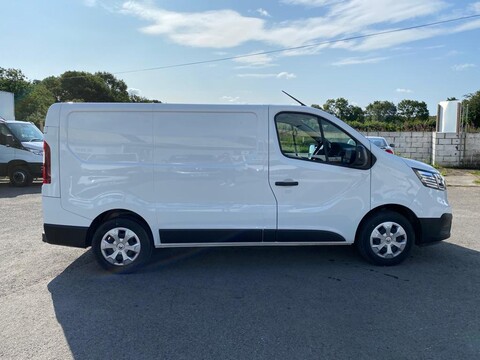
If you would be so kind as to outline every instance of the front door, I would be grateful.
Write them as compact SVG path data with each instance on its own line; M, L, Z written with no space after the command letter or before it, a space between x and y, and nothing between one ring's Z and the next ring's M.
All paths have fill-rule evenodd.
M282 112L270 115L270 168L269 181L278 203L277 218L277 235L274 241L281 242L310 243L350 243L354 241L355 233L361 219L370 210L370 170L371 156L368 150L362 153L369 158L362 161L358 148L366 149L358 141L332 122L313 114L297 112Z

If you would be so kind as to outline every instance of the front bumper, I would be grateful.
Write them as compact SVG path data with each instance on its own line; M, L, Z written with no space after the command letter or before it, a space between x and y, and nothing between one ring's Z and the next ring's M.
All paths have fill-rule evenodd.
M42 241L51 244L62 245L66 246L73 247L85 248L89 246L87 243L87 235L88 229L87 227L69 226L62 225L44 224L44 232L42 235Z
M43 176L43 163L30 163L29 166L30 171L33 177L36 178L42 178Z
M450 237L451 233L452 220L453 216L449 213L445 213L439 218L421 218L419 219L421 226L421 238L416 240L416 244L420 246L427 245L441 241Z

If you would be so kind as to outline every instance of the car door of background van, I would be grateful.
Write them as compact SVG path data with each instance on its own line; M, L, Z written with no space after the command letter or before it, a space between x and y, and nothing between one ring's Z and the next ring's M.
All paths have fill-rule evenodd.
M268 115L266 107L218 107L198 106L180 111L168 111L168 105L162 104L161 111L154 111L155 165L155 198L160 239L162 244L181 244L232 243L254 243L263 241L264 229L276 229L276 202L268 182Z
M278 229L275 241L283 242L310 243L314 242L331 243L351 243L354 239L357 226L370 207L370 166L365 166L361 169L355 164L356 148L360 143L336 125L316 115L299 112L283 112L270 114L270 183L278 203Z

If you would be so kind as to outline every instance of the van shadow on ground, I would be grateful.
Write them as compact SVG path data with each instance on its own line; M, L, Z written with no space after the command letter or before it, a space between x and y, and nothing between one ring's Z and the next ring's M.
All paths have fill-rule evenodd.
M478 252L447 243L426 248L415 248L410 258L402 265L390 268L370 266L359 258L352 247L248 248L235 248L163 250L157 252L152 263L139 273L128 275L111 275L99 270L90 251L86 252L48 285L57 318L63 329L74 358L79 359L123 358L134 359L246 359L395 358L471 359L480 357L480 312L479 308L480 280L480 256Z
M16 197L21 195L36 194L41 194L42 183L35 181L31 186L23 187L15 187L11 185L8 180L0 179L0 198L11 198Z

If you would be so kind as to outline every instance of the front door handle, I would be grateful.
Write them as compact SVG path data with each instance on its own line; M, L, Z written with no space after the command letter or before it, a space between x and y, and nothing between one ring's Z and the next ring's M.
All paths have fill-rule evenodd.
M298 181L278 181L274 183L276 184L274 185L279 186L297 186L299 185Z

